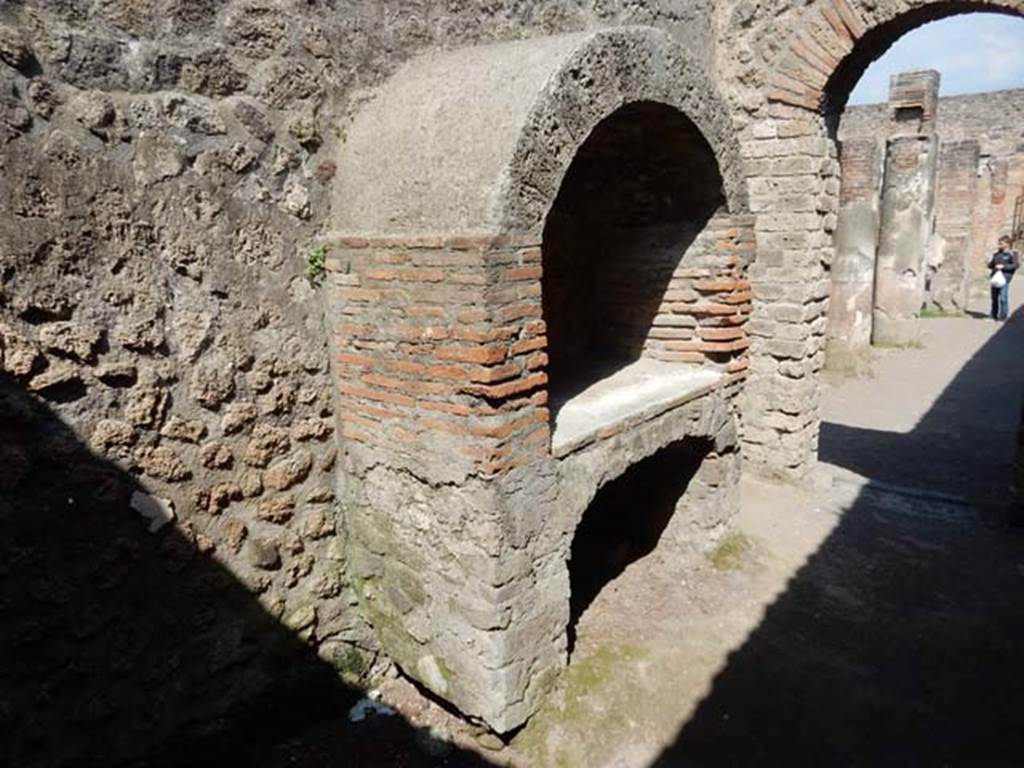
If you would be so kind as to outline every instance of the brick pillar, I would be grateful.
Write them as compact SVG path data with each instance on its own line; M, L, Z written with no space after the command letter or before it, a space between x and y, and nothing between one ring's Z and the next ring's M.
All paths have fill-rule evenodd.
M850 139L842 145L840 203L835 241L835 254L831 269L831 287L828 322L826 364L830 369L855 372L862 370L867 360L871 342L875 266L879 231L879 199L881 176L881 153L877 138Z
M903 345L916 343L919 339L919 315L924 299L926 257L934 224L934 194L939 143L934 135L899 136L889 140L886 147L886 162L881 204L879 244L875 282L875 304L873 316L873 343L885 345Z
M976 140L953 141L941 144L937 179L935 241L927 290L926 302L943 311L966 310L968 273L972 251L972 228L974 216L980 146Z
M802 477L816 462L819 425L819 375L824 359L824 336L829 285L824 266L831 256L839 189L835 144L825 137L820 117L804 109L774 103L770 116L745 130L742 146L749 178L752 209L756 214L758 256L750 271L754 300L751 322L751 375L742 404L744 457L748 468L760 474L794 479Z
M937 114L940 74L934 70L925 70L895 74L890 79L888 136L927 134L934 134Z
M511 557L503 478L518 467L548 463L549 425L544 324L540 301L541 251L537 246L501 238L423 236L400 238L336 238L329 241L335 352L341 440L339 494L347 537L349 574L361 603L389 657L431 690L502 731L523 723L565 658L564 640L557 641L560 616L537 601L516 600L534 577L534 563L526 556ZM522 645L505 627L546 640Z

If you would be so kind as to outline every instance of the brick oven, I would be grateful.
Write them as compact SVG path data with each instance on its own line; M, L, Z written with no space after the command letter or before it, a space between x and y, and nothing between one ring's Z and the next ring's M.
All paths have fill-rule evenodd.
M713 542L735 510L739 467L736 404L746 373L751 296L745 273L754 253L753 223L746 206L739 155L727 114L707 77L666 34L647 28L625 28L429 54L408 64L368 99L348 128L338 170L333 231L327 238L342 453L337 477L348 542L349 577L383 646L404 672L469 715L503 732L523 724L566 662L571 595L595 574L583 573L600 538L590 538L591 522L611 502L625 546L681 554ZM667 502L634 492L669 488ZM669 512L652 522L654 506Z

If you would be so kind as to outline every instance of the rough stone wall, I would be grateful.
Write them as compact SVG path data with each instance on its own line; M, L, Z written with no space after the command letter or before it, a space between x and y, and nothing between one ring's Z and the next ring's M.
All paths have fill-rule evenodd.
M327 42L279 8L234 4L217 17L213 3L139 4L8 4L0 32L0 354L9 406L19 417L0 416L4 495L0 523L5 563L23 563L5 576L0 593L6 616L0 639L5 664L0 675L5 723L12 728L0 753L20 766L101 755L113 764L174 735L176 740L207 734L233 706L289 684L288 666L314 650L356 677L372 664L377 648L345 582L334 494L333 397L319 295L303 275L311 235L326 206L321 187L331 174L318 109L329 79L322 57ZM58 519L62 492L72 521Z
M943 141L977 140L980 144L982 155L1003 156L1019 153L1024 134L1024 89L1013 89L986 93L941 97L938 102L934 129ZM887 119L888 104L852 105L845 110L840 124L839 139L876 135Z
M902 30L966 7L1024 11L1014 0L957 4L892 0L588 2L519 3L405 2L114 0L90 3L22 0L5 4L0 32L0 141L3 145L0 283L4 370L12 383L8 418L4 483L12 489L2 524L20 518L43 489L47 455L74 467L90 443L108 459L106 468L174 503L175 529L128 547L128 564L160 563L157 542L181 540L188 559L222 557L225 571L262 594L269 616L286 616L313 643L346 635L347 616L317 611L315 625L301 600L334 569L329 518L319 538L302 542L303 521L331 504L316 500L330 459L331 436L317 434L331 407L318 298L301 281L313 234L327 215L321 186L346 135L340 115L417 50L623 23L648 23L668 28L715 74L742 140L759 243L753 321L759 322L745 424L764 438L747 455L765 471L800 474L817 450L817 392L839 182L837 159L820 102L844 101L843 85ZM70 610L80 602L45 584L23 594ZM146 527L123 492L105 505L127 525ZM120 562L103 537L80 549L86 563ZM84 701L82 711L113 720L128 704L114 695L113 710ZM35 439L45 422L74 451L52 454L50 440ZM1005 202L1010 170L978 191ZM211 684L207 714L240 691ZM0 714L26 712L24 682ZM267 495L235 499L256 489L256 473ZM280 538L278 550L254 544L262 538ZM92 723L98 744L111 730ZM173 705L160 727L175 728ZM154 519L165 508L141 503ZM69 664L67 650L48 663ZM330 605L344 606L344 589ZM298 488L293 510L286 498Z
M295 635L358 668L373 659L375 646L348 603L332 489L333 407L320 297L302 274L321 257L312 244L329 206L321 188L331 177L348 104L422 48L515 38L623 23L657 23L682 38L695 56L710 59L709 2L491 3L433 3L236 0L116 0L92 3L17 0L0 8L0 347L13 398L28 397L30 420L4 447L12 466L5 479L16 519L52 470L31 437L48 419L67 424L73 463L96 461L124 475L120 488L140 491L136 506L156 518L173 512L176 520L140 543L139 572L163 561L160 552L172 539L200 559L217 561L274 620L301 624ZM149 521L131 507L132 494L118 492L103 502L142 531ZM148 637L158 637L165 625L143 613L134 617ZM98 536L81 560L104 559L108 545ZM243 692L224 684L216 697L222 708ZM166 712L168 729L188 706ZM340 641L361 647L362 657L351 657ZM109 714L112 721L126 702L114 700ZM22 712L20 693L8 705ZM135 747L160 735L135 737ZM207 698L207 717L219 706Z

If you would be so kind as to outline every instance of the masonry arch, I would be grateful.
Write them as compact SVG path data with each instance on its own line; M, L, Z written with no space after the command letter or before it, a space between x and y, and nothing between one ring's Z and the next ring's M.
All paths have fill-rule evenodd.
M858 0L819 0L806 11L771 67L769 101L821 113L830 129L834 127L854 87L869 65L883 54L903 35L925 24L952 16L980 12L1024 16L1024 4L1018 0L936 0L920 2L910 9L899 3L864 3Z
M597 347L667 360L726 365L745 355L747 340L741 328L750 297L742 274L753 255L747 191L740 151L728 112L705 71L688 59L678 42L663 31L647 27L626 27L427 54L401 70L361 109L349 127L338 170L334 206L335 239L341 244L385 244L392 249L479 250L478 276L457 275L466 287L449 291L456 302L480 305L482 322L508 317L522 326L504 331L520 341L506 352L494 350L503 372L481 372L473 391L494 401L548 387L555 368L570 369L578 361L565 342L581 325L592 326L597 305L593 295L552 322L553 311L562 298L575 299L588 291L557 292L566 281L601 274L591 252L586 269L566 272L567 210L582 205L581 190L603 178L604 201L587 201L591 242L597 229L609 232L609 210L624 203L630 214L618 214L617 238L631 228L630 249L638 251L660 225L662 263L633 261L632 281L645 283L642 296L624 297L633 327ZM681 278L693 304L728 296L736 312L702 321L709 328L702 337L693 318L673 318L652 337L655 316L685 255L697 271ZM404 271L402 281L409 290L418 281L416 272ZM512 274L492 268L497 262L518 264ZM724 265L708 263L709 251L717 247ZM641 272L654 265L659 273L648 280ZM621 226L631 216L641 226ZM704 287L689 285L704 276ZM665 229L677 229L666 241Z
M554 36L425 55L398 72L358 113L348 129L337 177L333 227L341 234L370 236L502 234L538 239L546 216L579 145L603 119L625 104L646 100L672 106L688 116L713 148L721 169L728 211L742 214L748 207L741 159L728 111L706 74L667 33L650 27L626 27L587 33Z
M802 12L790 35L769 64L767 103L744 142L744 156L756 159L750 177L752 206L758 211L759 264L753 276L757 297L753 316L763 331L752 347L752 376L747 395L760 406L745 411L746 458L769 474L803 475L816 461L818 426L818 374L825 361L825 338L837 218L840 196L840 167L835 138L839 120L852 88L870 63L883 54L899 37L926 23L959 14L987 11L1024 16L1024 4L1017 0L920 2L908 9L904 3L849 0L819 0Z

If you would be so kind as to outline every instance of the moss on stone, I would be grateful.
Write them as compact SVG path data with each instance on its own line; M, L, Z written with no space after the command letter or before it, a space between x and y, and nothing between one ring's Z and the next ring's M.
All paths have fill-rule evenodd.
M727 535L707 556L712 566L717 570L722 571L735 570L740 566L745 556L751 550L752 545L749 539L741 533L735 532Z
M611 644L601 646L585 657L575 661L561 673L551 694L514 742L515 748L530 759L532 765L578 766L580 756L562 751L550 754L549 734L555 731L570 731L590 730L595 716L595 704L609 697L600 692L612 684L616 678L629 673L627 668L643 658L645 654L642 647L624 644Z
M954 309L950 310L933 307L923 307L919 316L924 319L959 318L966 317L966 313L962 310L958 309Z
M355 647L348 647L343 651L339 651L332 659L332 665L339 674L343 681L351 685L358 685L364 682L369 671L371 665Z

